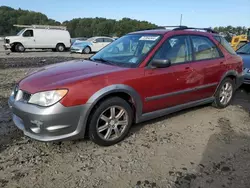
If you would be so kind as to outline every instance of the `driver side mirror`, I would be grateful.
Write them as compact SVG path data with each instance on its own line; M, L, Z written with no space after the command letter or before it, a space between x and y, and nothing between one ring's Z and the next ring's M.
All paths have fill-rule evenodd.
M93 43L97 43L96 39L95 41L94 39Z
M171 65L171 61L168 59L153 59L151 65L152 67L159 68L165 68L170 66Z

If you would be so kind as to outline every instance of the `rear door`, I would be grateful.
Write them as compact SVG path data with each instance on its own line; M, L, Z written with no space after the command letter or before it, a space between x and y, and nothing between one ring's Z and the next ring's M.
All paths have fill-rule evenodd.
M193 78L197 76L192 67L192 51L189 36L181 35L183 36L173 36L167 39L156 53L152 59L169 59L171 62L171 66L166 68L150 68L150 62L148 67L145 71L146 82L149 88L146 93L144 107L144 113L166 108L182 104L184 104L197 99L195 88L200 84L200 80L195 79Z
M94 44L93 42L92 51L97 52L103 48L104 44L104 38L96 38Z
M104 38L103 47L107 46L108 45L114 41L110 38Z
M223 54L217 47L215 43L209 38L205 36L195 35L191 35L190 37L192 45L193 51L193 56L194 60L192 64L193 69L196 74L196 75L200 75L194 78L196 79L200 79L199 88L198 86L199 93L197 93L197 98L201 99L211 97L214 93L219 82L222 76L225 71L226 61Z
M31 29L27 29L23 34L23 38L22 43L23 44L25 48L35 48L36 46L35 38L34 33L35 32Z

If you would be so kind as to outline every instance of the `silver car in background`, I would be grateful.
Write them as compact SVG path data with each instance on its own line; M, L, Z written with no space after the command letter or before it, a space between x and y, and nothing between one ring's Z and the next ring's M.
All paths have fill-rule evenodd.
M101 37L92 37L84 41L82 40L76 40L73 44L70 49L71 53L79 53L88 54L92 52L97 52L106 46L116 40L110 37L105 37L99 36Z

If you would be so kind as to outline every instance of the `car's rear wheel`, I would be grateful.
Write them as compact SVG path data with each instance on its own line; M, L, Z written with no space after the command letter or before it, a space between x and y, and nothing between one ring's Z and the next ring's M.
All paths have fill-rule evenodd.
M124 100L118 97L112 97L114 98L109 98L99 104L94 111L90 118L89 129L89 136L92 141L97 144L103 146L108 146L113 145L123 140L128 133L132 123L133 115L131 106Z
M24 46L21 44L16 44L15 47L15 51L20 52L24 52L25 50Z
M235 89L235 85L234 81L230 78L225 78L227 79L224 79L218 88L215 95L215 100L213 104L214 107L219 108L224 108L228 106L231 102L232 101Z
M89 54L91 51L90 46L89 48L88 46L84 48L82 52L84 54Z
M57 52L64 52L65 51L65 47L64 44L57 44L56 49Z

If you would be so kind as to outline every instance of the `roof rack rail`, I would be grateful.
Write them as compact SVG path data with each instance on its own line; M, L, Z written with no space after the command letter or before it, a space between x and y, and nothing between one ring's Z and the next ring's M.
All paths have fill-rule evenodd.
M197 28L193 27L181 26L183 27L179 27L172 30L178 31L176 30L189 30L187 29L194 30L202 30L207 32L214 33L218 34L219 33L215 31L211 28Z
M33 28L48 29L52 29L65 30L68 28L64 26L58 26L44 25L13 25L16 27L29 28Z

